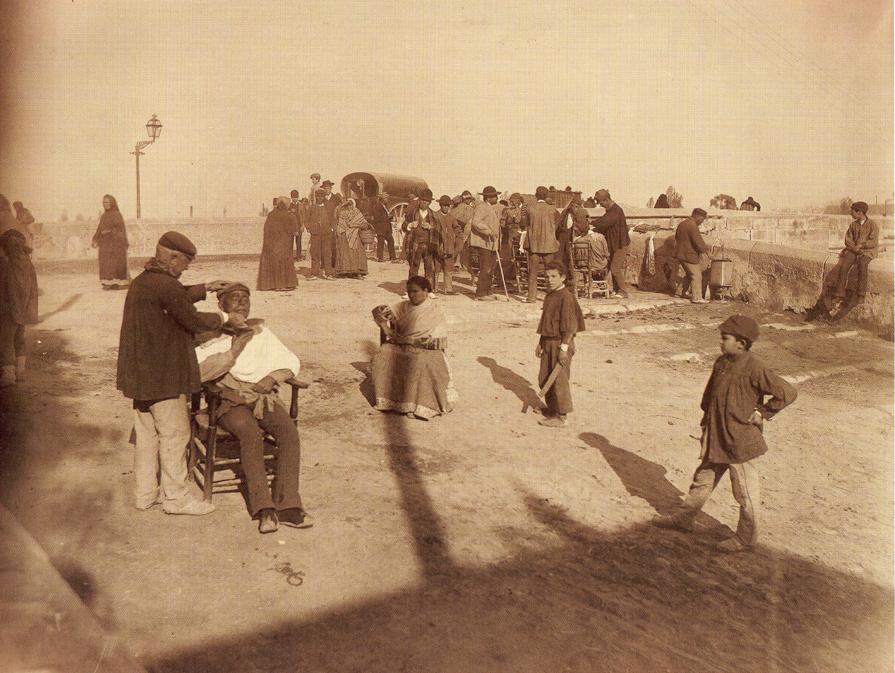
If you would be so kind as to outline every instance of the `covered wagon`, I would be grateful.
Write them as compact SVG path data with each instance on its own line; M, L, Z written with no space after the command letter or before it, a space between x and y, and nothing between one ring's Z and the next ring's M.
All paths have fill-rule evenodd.
M383 173L361 172L354 172L343 177L340 186L340 192L344 198L355 198L361 210L365 210L364 205L383 193L387 194L386 204L390 213L395 221L401 222L410 200L410 193L414 191L418 195L422 189L428 188L426 181L417 177Z

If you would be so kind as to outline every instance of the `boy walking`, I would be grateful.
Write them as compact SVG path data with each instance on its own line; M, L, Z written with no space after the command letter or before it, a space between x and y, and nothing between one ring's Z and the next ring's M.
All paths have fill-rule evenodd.
M729 470L733 494L741 509L736 534L718 544L717 549L724 552L737 552L750 549L756 544L758 535L759 478L755 460L768 450L762 434L763 423L797 399L796 389L768 368L750 352L752 343L759 337L759 325L750 317L734 314L720 325L722 354L716 361L702 398L701 407L703 411L701 464L697 467L688 494L677 514L655 517L653 524L662 528L676 528L692 531L695 518L724 474Z
M540 359L539 386L543 387L554 370L558 367L558 372L554 382L544 396L547 407L539 424L549 427L563 427L566 422L566 415L573 411L570 383L571 360L575 352L574 339L576 333L585 329L584 317L573 292L565 287L566 273L561 263L549 262L546 266L546 278L548 287L537 332L540 336L534 355Z

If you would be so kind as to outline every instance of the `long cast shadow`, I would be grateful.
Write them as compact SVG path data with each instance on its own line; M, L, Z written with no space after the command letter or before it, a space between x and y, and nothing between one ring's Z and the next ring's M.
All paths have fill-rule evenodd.
M521 539L536 529L552 533L553 542L527 546L511 559L487 566L464 568L447 577L429 577L425 583L307 620L297 620L173 651L148 665L154 673L235 672L247 670L405 671L412 670L449 671L643 671L664 670L680 672L891 670L892 590L780 551L762 549L753 554L718 558L695 549L683 536L670 536L647 525L610 533L591 528L570 517L564 510L524 490L519 494L533 521L518 532Z
M659 514L671 514L677 511L684 493L668 481L666 468L625 449L611 444L607 438L595 433L582 433L578 437L592 447L600 451L606 461L620 479L630 495L646 500ZM696 518L701 524L711 528L724 528L723 524L703 512Z
M379 419L387 454L389 468L395 476L398 485L400 501L411 532L416 555L421 565L423 576L427 578L439 577L453 572L454 564L449 554L445 528L426 489L416 458L416 450L407 427L408 423L423 423L394 413L382 413ZM375 405L375 393L369 368L366 379L360 384L361 392ZM365 344L365 352L372 362L379 347L370 339Z
M83 293L75 293L67 299L55 309L39 315L38 319L38 323L42 322L55 315L66 311L72 307L81 297Z
M523 404L523 408L528 407L538 409L544 406L542 402L528 380L509 369L498 364L493 358L481 356L477 358L479 363L488 368L494 381L510 392L514 393Z

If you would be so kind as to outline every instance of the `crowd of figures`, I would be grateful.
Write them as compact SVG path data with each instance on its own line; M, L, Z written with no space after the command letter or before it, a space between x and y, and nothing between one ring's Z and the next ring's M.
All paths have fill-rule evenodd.
M410 193L407 208L400 213L389 209L389 195L383 191L371 197L362 194L346 198L333 191L334 183L313 174L310 195L302 198L298 190L292 190L290 197L275 197L265 220L257 290L293 290L297 283L293 260L304 260L303 241L305 233L309 236L310 279L363 278L368 274L368 250L379 260L408 264L408 278L420 275L427 279L433 293L455 294L452 274L461 267L476 272L475 300L493 300L493 288L506 287L507 278L516 275L515 264L520 255L525 258L529 291L525 301L536 301L538 277L543 275L546 263L558 261L570 272L572 243L585 243L591 252L593 270L610 269L618 297L627 297L629 288L624 276L624 265L630 240L623 210L611 198L607 190L600 190L584 203L576 192L564 209L555 208L545 187L538 187L528 203L517 192L502 200L494 186L487 186L476 196L467 190L453 197L445 194L436 200L429 188ZM605 215L590 219L586 208L598 204L605 209ZM577 274L567 273L567 283L574 285Z

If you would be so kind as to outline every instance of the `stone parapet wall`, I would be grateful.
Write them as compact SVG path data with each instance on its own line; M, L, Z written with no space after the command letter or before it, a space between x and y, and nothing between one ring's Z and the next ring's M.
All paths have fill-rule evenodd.
M733 282L731 290L732 297L773 310L790 310L801 312L814 305L821 292L823 279L838 261L838 253L794 249L789 247L753 241L723 238L716 238L712 253L715 259L725 258L733 261ZM854 309L847 319L850 323L866 328L887 339L893 339L893 271L892 258L875 258L869 266L870 276L869 289L865 304ZM674 238L670 233L660 232L655 234L653 241L655 252L655 273L651 273L645 254L649 235L633 233L627 268L628 280L644 290L667 291L672 287L669 275L673 271L682 276L674 259Z
M181 232L193 241L201 255L218 255L248 253L260 253L263 233L264 217L247 217L246 218L206 219L126 220L126 226L129 244L128 256L133 257L149 257L153 255L156 243L162 234L173 229ZM92 237L96 229L96 222L44 223L35 234L34 249L34 258L41 260L71 260L95 257L97 253L91 246Z

